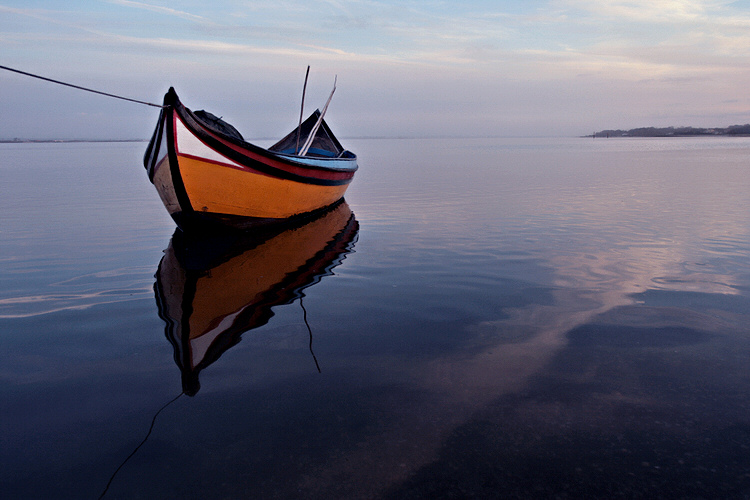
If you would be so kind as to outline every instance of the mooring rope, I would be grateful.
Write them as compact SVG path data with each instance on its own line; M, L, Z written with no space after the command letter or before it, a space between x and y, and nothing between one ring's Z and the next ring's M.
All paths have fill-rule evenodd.
M299 302L302 308L303 312L303 316L304 322L307 327L309 334L309 349L311 353L315 363L317 369L319 373L321 373L321 369L312 347L313 341L313 336L312 331L307 319L307 312L304 306L302 299L303 298L301 295Z
M131 453L120 465L111 476L104 490L99 497L100 500L105 496L117 474L124 466L137 452L146 442L150 436L155 426L156 420L160 413L183 395L183 392L160 408L153 417L149 430L145 437Z
M60 81L12 68L4 66L0 66L1 69L13 72L27 76L73 88L90 92L135 103L142 104L154 107L162 108L165 106L144 101L137 100L88 88Z

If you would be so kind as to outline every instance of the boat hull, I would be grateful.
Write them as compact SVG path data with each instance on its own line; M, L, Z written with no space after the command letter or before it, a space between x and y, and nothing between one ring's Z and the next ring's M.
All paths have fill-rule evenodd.
M342 199L357 167L356 156L346 150L339 158L303 157L273 152L226 136L205 126L193 113L182 105L171 89L165 98L165 105L144 159L150 177L167 211L183 230L211 227L217 225L245 229L272 224L281 224L311 216Z

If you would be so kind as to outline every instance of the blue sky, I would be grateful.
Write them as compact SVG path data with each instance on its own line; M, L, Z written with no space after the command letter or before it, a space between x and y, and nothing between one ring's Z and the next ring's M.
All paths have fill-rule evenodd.
M188 107L210 110L225 117L249 137L281 136L294 126L306 65L312 65L308 96L309 110L323 104L337 74L338 87L327 118L340 136L505 135L580 135L607 128L680 125L723 126L750 121L750 1L656 0L440 1L366 0L252 1L230 0L168 2L159 0L19 1L0 0L0 64L138 99L159 102L169 86L174 86ZM2 71L0 75L1 137L147 137L156 115L153 109L99 97Z

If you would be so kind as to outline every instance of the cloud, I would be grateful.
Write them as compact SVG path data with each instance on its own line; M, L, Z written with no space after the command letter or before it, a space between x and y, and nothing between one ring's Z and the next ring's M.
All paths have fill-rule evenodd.
M716 8L720 3L712 1L692 0L662 0L658 1L648 0L561 0L555 3L564 8L572 8L587 12L603 19L615 19L628 22L672 23L698 19L705 15L708 11Z
M128 0L107 0L108 3L141 9L177 17L188 20L199 21L205 22L206 18L197 15L167 7L159 6Z
M750 25L750 16L730 10L722 3L692 0L653 2L645 0L553 0L540 8L526 8L510 12L502 5L485 8L470 3L465 5L326 0L306 4L279 2L272 4L251 2L226 4L219 2L211 12L195 13L132 0L107 0L109 4L164 14L174 19L168 30L161 28L149 30L149 21L137 28L121 23L95 23L84 18L73 21L74 12L63 16L38 10L10 9L5 10L94 34L127 47L149 47L186 52L226 54L265 54L282 57L350 60L354 58L384 64L444 65L497 74L499 65L508 64L509 73L544 78L569 77L592 72L613 71L616 76L622 69L644 74L655 71L662 73L696 70L690 58L697 58L704 67L715 55L720 66L736 65L738 57L750 56L750 39L744 26ZM252 17L222 15L228 9L254 12ZM155 33L170 33L169 37L147 36ZM679 27L659 28L654 25Z

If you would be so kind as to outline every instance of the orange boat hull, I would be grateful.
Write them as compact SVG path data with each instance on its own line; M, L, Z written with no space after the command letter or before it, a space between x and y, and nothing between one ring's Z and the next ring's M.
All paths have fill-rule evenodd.
M165 98L165 106L144 160L151 179L168 212L182 229L188 229L209 224L219 224L243 229L295 220L312 215L342 199L357 167L355 155L342 149L338 156L323 156L327 151L315 156L303 157L267 150L225 135L209 127L179 102L171 89Z

